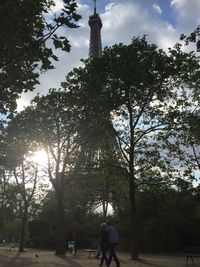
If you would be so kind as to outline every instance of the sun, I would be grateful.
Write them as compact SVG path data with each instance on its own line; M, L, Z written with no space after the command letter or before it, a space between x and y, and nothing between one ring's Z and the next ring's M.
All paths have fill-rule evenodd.
M43 150L39 150L35 152L33 157L32 157L34 162L40 164L38 165L42 165L46 166L48 162L48 160L47 153Z

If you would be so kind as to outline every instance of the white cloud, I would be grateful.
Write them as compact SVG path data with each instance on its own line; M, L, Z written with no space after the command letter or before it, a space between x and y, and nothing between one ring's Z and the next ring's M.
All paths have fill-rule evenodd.
M176 16L178 25L177 26L183 30L187 31L186 32L191 30L191 26L193 25L193 31L200 23L200 18L199 14L200 8L200 1L198 0L171 0L171 6L174 10L176 12Z
M133 2L127 0L126 2L113 5L110 9L105 9L105 13L101 15L103 23L102 34L103 43L106 45L111 45L117 42L129 43L133 36L139 36L148 35L148 40L152 42L157 44L165 49L166 49L170 46L173 46L175 42L177 42L179 36L173 26L166 21L162 21L159 17L155 17L150 11L152 9L147 9L146 6L140 5L139 3Z
M160 6L154 3L152 7L155 12L159 14L162 14L162 10Z
M105 11L110 11L108 10L112 9L112 7L116 4L114 3L109 3L109 4L105 6Z
M88 5L84 4L78 3L77 13L78 13L82 15L82 19L84 19L84 17L86 17L90 15L90 9Z
M153 43L155 43L160 47L166 49L173 46L179 39L180 33L187 33L193 31L200 22L199 9L200 11L200 0L171 0L171 10L174 17L175 25L170 24L170 22L163 19L165 10L162 10L159 6L155 4L155 0L111 0L105 7L103 13L100 14L103 24L102 35L103 46L121 42L126 43L124 44L130 43L133 36L140 36L147 35L148 40ZM88 18L93 12L93 6L89 7L84 0L80 0L78 7L78 12L83 16L79 23L80 27L72 30L68 29L63 30L62 35L67 36L69 39L72 46L70 53L56 52L61 60L55 64L56 69L48 71L47 73L41 76L40 81L41 85L34 92L23 95L22 99L19 100L21 107L24 100L26 105L30 99L38 92L43 94L47 93L49 88L59 87L60 82L64 81L66 74L75 67L80 65L80 58L87 58L89 45L89 33ZM57 0L57 7L60 7L62 0ZM155 11L160 15L162 16L155 16Z
M22 93L22 97L17 100L17 111L19 112L23 110L23 109L29 105L30 101L30 99L25 96L27 95L23 94Z
M105 44L107 45L111 45L115 43L116 42L126 42L124 43L130 42L131 38L136 34L138 26L138 21L141 21L142 17L145 17L146 10L141 10L139 6L135 4L135 5L127 3L126 4L122 3L124 4L118 4L114 5L113 4L111 8L105 8L105 12L101 15L103 23L102 34L102 40L103 38ZM140 18L138 18L138 14L140 14Z

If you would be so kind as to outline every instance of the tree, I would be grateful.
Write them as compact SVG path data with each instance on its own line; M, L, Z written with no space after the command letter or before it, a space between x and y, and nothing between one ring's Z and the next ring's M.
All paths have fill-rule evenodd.
M198 60L193 53L189 54L182 52L179 44L173 49L169 49L169 55L165 54L162 50L158 50L155 45L149 45L143 37L143 39L135 38L130 46L116 46L104 52L106 56L110 59L111 64L109 82L109 86L113 92L117 92L117 101L121 100L121 105L113 111L113 121L116 131L118 140L129 172L130 188L130 196L132 224L131 226L132 232L132 259L137 259L137 219L135 194L138 183L144 174L151 173L157 169L158 171L163 170L162 161L162 156L158 149L159 143L154 141L155 136L161 131L171 131L181 126L177 121L178 113L182 103L187 104L186 98L184 97L187 86L192 86L191 81L199 71L199 67Z
M18 215L21 221L20 237L19 242L19 252L23 252L25 243L25 236L29 219L36 213L39 208L41 200L45 197L46 191L44 190L45 186L41 184L41 178L38 174L38 170L34 163L28 163L24 161L20 166L14 168L13 173L15 178L16 186L17 215Z
M61 49L69 53L70 45L66 36L62 36L60 29L67 27L72 29L77 27L76 22L81 18L76 12L76 0L63 0L63 9L56 11L52 11L57 1L49 0L44 0L38 1L32 0L16 1L8 0L10 1L2 0L0 4L0 43L1 47L0 56L0 76L1 82L0 86L1 96L0 112L6 114L8 111L13 112L16 108L16 100L22 92L33 90L35 85L38 84L39 73L47 71L49 69L53 68L52 61L58 59L52 47Z
M198 243L199 236L198 223L199 225L198 203L195 199L195 196L187 191L183 191L179 188L173 188L166 186L159 187L155 186L150 188L145 188L144 190L137 193L138 209L138 216L140 220L139 230L139 245L141 250L160 252L173 251L179 251L190 244L193 245ZM172 238L174 242L171 242Z
M13 220L15 217L16 204L15 193L15 187L10 181L10 176L8 171L0 171L0 211L1 215L0 222L0 227L2 231L1 234L2 235L5 237L5 227L8 221L13 221Z
M25 237L27 226L29 220L38 210L40 204L46 194L47 183L45 180L45 172L34 158L35 149L35 145L27 139L26 133L18 126L16 126L17 121L12 120L7 127L6 145L7 143L6 152L7 152L6 159L6 167L9 171L9 181L14 187L14 191L15 201L16 205L15 210L16 217L20 218L21 224L19 244L19 252L23 252L25 243Z
M200 169L200 154L199 145L200 115L199 102L200 98L198 80L199 74L197 66L197 70L195 76L190 79L188 88L182 90L182 94L179 97L179 101L180 107L176 114L176 124L179 125L174 131L161 132L158 137L160 140L164 140L166 146L162 148L165 150L166 159L171 166L171 169L176 164L176 168L173 169L176 170L177 174L181 178L183 183L189 181L197 181L198 176L198 172Z
M67 96L60 92L52 89L51 91L47 96L39 97L39 96L35 98L31 106L16 116L15 120L15 124L19 129L26 134L26 138L35 145L37 149L43 149L46 153L48 159L47 168L48 177L52 184L56 194L57 212L57 233L56 254L61 255L65 253L64 246L64 208L65 210L64 197L65 188L68 184L68 182L75 176L80 174L75 171L75 164L80 148L78 142L79 137L78 133L79 125L79 116L73 109L69 108Z
M199 52L200 50L200 24L194 31L187 36L188 35L182 34L181 33L180 39L181 41L185 41L185 45L188 45L190 43L195 43L197 52Z
M186 99L185 94L187 86L193 87L199 79L199 62L194 53L185 53L181 51L181 46L178 44L166 54L163 50L158 49L156 45L148 44L145 38L134 38L130 45L119 44L110 48L106 48L101 57L86 61L84 67L74 70L69 76L64 86L77 98L85 113L85 117L88 116L102 118L108 117L112 122L115 130L115 134L123 157L121 161L121 166L127 172L129 179L131 219L131 253L132 259L138 259L137 232L137 225L136 200L135 196L140 180L144 178L146 174L151 173L162 172L165 176L166 164L163 164L162 155L159 151L159 142L155 141L155 137L162 131L171 131L180 125L177 120L181 106ZM101 128L102 124L99 124L97 129Z
M185 126L185 130L187 131L187 135L185 139L181 138L182 139L184 139L184 146L189 146L191 151L193 152L193 161L197 164L195 164L198 169L200 169L199 150L199 125L200 117L199 105L200 97L199 99L200 92L198 84L194 89L193 87L193 92L189 92L192 94L190 95L191 101L191 109L189 110L185 110L185 115L187 115L183 117L183 122ZM181 35L180 39L185 41L185 45L187 45L191 43L195 43L196 45L197 52L199 52L200 50L200 25L188 36L184 34Z

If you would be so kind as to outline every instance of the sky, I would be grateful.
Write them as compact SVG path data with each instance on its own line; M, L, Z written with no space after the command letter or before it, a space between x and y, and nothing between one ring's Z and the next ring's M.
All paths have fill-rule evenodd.
M166 52L168 47L173 47L175 43L179 42L180 35L183 33L187 34L192 32L200 23L200 18L199 14L200 8L200 0L97 0L97 11L101 18L103 25L101 33L103 47L107 46L111 46L116 43L120 43L129 44L134 36L140 36L147 35L147 40L151 43L157 44L159 48L163 48ZM37 93L42 94L47 94L50 88L59 88L62 81L64 81L68 72L82 64L80 60L88 57L89 39L90 30L88 24L88 17L93 14L93 0L78 0L78 13L83 17L79 22L79 28L71 30L67 29L63 32L68 38L72 47L70 53L65 53L61 51L56 51L56 54L59 58L59 62L54 63L55 69L51 70L40 76L40 83L33 92L25 93L18 101L18 112L30 103L30 101ZM55 10L62 6L62 0L55 0L56 4Z

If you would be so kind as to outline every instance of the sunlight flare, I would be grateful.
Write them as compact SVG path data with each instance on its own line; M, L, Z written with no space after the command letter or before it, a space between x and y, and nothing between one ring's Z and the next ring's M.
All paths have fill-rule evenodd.
M40 164L38 165L42 165L46 166L48 162L48 160L47 153L43 150L39 150L35 152L33 158L33 160L34 162Z

